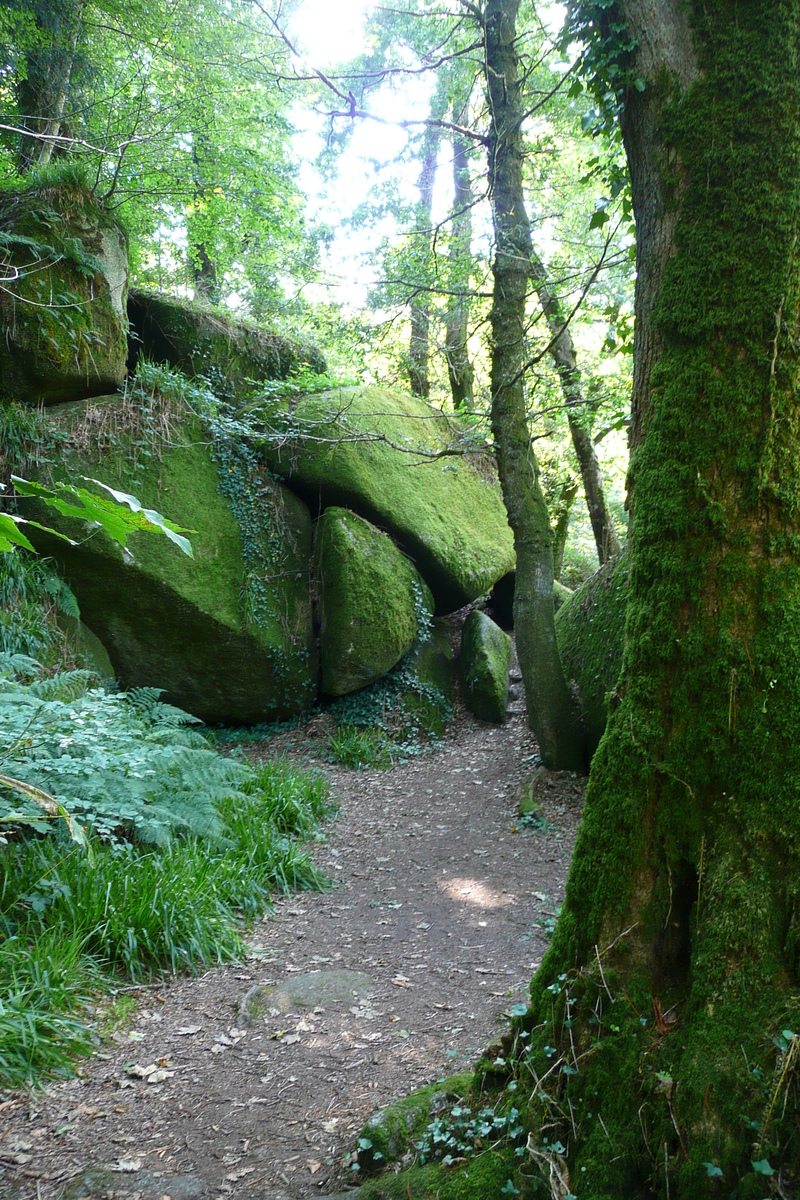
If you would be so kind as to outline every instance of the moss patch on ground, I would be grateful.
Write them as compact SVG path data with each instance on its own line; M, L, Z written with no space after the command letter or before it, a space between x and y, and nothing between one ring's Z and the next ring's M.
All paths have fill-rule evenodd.
M508 677L511 658L511 638L484 613L476 609L469 614L463 627L461 650L461 664L462 686L465 704L471 712L482 720L500 724L505 720L508 691Z
M0 248L3 252L6 276L18 270L17 278L0 292L0 317L5 335L0 340L0 399L33 403L52 403L109 391L123 382L127 357L127 238L121 226L98 205L86 188L66 174L60 182L43 174L41 183L20 192L0 192Z
M50 510L37 515L81 540L75 548L41 534L36 539L40 548L53 555L74 590L86 620L108 650L122 686L154 686L166 689L166 699L207 721L254 722L288 717L311 705L317 691L310 595L311 520L303 502L265 474L260 481L259 504L268 509L268 518L257 533L263 560L248 562L245 541L228 499L220 490L220 471L197 419L173 414L170 441L143 455L131 445L140 435L130 429L130 417L120 413L119 436L98 456L91 447L99 425L107 429L121 400L109 397L97 405L81 404L50 410L54 427L70 430L72 445L63 456L56 477L94 476L134 494L144 503L189 529L195 558L184 557L166 539L143 533L130 538L131 562L101 530L87 536L81 522L53 519ZM260 602L257 611L247 598L257 583Z
M346 506L391 534L416 565L434 595L437 613L452 612L484 593L514 566L513 540L493 466L483 457L453 454L432 458L424 456L459 447L465 433L456 421L414 397L373 387L359 387L302 396L290 414L277 403L260 411L266 431L262 448L270 467L304 497L313 510L330 505Z
M358 1149L358 1160L360 1171L381 1170L400 1159L411 1149L430 1121L450 1103L468 1097L472 1083L472 1074L463 1073L424 1087L374 1114L365 1124L359 1136Z
M386 674L413 645L434 605L430 592L416 570L386 535L359 516L339 507L329 507L320 519L315 530L314 565L319 594L322 691L329 695L339 696L358 690Z
M561 605L557 613L555 623L559 653L566 678L576 684L579 693L588 755L594 755L606 725L609 695L617 685L622 667L626 606L628 587L629 559L626 551L619 556L605 564Z

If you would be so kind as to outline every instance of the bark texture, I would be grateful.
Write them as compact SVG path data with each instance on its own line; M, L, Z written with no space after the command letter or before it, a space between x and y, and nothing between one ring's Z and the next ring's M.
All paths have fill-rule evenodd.
M534 1079L549 1078L531 1097L543 1125L534 1142L540 1165L558 1163L572 1191L584 1198L730 1196L748 1200L794 1192L800 1172L798 1109L800 914L800 749L796 732L800 711L800 258L800 3L784 0L748 5L735 0L694 0L686 5L627 0L613 9L598 7L598 20L627 22L637 44L630 72L646 85L626 96L623 128L633 182L638 254L630 570L623 672L611 701L607 730L593 761L584 817L553 946L533 982L527 1053ZM566 1154L551 1151L554 1124Z
M559 660L554 627L552 532L527 421L523 379L525 311L531 270L531 243L529 221L523 198L521 123L522 119L516 25L519 0L488 0L485 11L486 78L490 112L489 169L496 246L492 311L491 421L500 480L516 551L514 626L530 722L539 742L543 762L549 767L583 769L583 753L573 704Z
M36 25L42 32L41 45L31 48L26 55L26 76L19 82L17 99L21 126L37 136L21 137L19 149L19 166L22 173L48 163L57 145L54 139L60 135L82 26L83 0L39 0L34 6Z

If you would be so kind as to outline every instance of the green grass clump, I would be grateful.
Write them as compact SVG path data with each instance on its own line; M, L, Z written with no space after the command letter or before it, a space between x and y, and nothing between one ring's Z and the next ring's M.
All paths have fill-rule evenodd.
M355 725L342 724L337 727L336 733L329 737L328 746L329 757L332 762L355 769L370 767L389 768L392 764L393 758L387 736L375 728L360 728Z

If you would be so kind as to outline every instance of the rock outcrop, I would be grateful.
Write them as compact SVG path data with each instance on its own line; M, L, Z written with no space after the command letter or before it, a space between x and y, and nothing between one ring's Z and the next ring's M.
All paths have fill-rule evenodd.
M422 624L433 611L432 595L417 571L387 535L353 512L333 506L327 509L316 524L314 558L319 599L321 676L322 692L337 697L359 689L385 675L416 642Z
M454 611L486 592L514 566L514 547L493 465L484 459L456 453L462 432L456 421L413 396L369 386L316 393L300 397L290 411L277 403L258 414L267 429L261 448L270 467L314 508L334 505L348 507L391 535L412 560L434 595L437 615Z
M463 627L461 649L461 670L464 701L469 710L482 720L500 724L505 720L508 691L508 677L511 658L511 638L484 613L476 609L469 614Z
M37 547L53 556L78 599L84 619L106 647L121 685L165 688L166 700L209 722L256 722L288 717L309 706L316 698L317 669L309 585L312 527L308 510L296 496L265 474L261 479L221 477L222 462L193 418L173 419L173 439L153 454L137 458L133 444L137 431L120 418L116 427L129 430L112 451L96 454L98 431L114 420L122 399L113 397L49 410L48 417L68 438L57 478L92 476L128 492L190 530L194 558L182 555L164 539L137 533L129 541L131 555L126 555L101 531L89 531L78 521L55 517L50 509L33 514L79 541L75 548L34 530ZM243 531L233 508L246 515ZM242 505L237 505L234 488L240 489Z
M65 183L38 187L0 197L0 246L4 254L4 286L0 293L0 319L4 331L0 343L0 400L16 400L33 404L47 404L108 392L124 381L127 358L127 239L120 225L82 188Z
M140 290L131 290L128 300L131 340L131 367L141 354L155 362L164 363L189 375L203 377L221 399L241 401L263 381L281 380L305 367L319 374L326 370L325 358L317 346L293 340L248 323L222 317L196 304Z

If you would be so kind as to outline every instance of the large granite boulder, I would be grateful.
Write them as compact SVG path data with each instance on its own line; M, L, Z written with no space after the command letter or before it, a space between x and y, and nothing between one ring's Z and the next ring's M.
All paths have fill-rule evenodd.
M108 392L121 384L126 373L128 325L126 311L128 272L126 235L116 220L80 186L68 183L64 183L2 194L0 198L0 244L4 257L4 285L0 293L0 321L4 330L0 343L0 402L11 400L49 404Z
M445 453L457 449L464 433L457 421L413 396L372 387L356 387L298 397L296 404L266 406L261 414L265 429L262 449L269 466L314 508L334 505L348 507L389 533L416 565L433 593L437 613L452 612L483 594L515 565L514 546L493 464L484 456Z
M311 518L303 502L267 474L243 476L218 445L212 450L208 437L190 414L172 414L169 439L160 444L133 424L120 396L47 410L51 427L67 437L55 478L93 477L134 495L190 531L194 558L184 556L164 538L141 532L130 537L128 556L100 530L88 531L80 521L56 517L50 509L30 513L80 541L75 548L35 530L36 547L53 556L78 599L83 618L108 650L115 673L124 687L149 686L164 688L166 700L209 722L256 722L288 717L311 705L316 697L317 669L310 598Z
M264 381L283 379L307 367L318 374L326 370L323 353L315 346L293 340L248 323L226 318L197 304L140 290L131 290L128 299L128 311L131 333L131 366L135 364L140 354L156 362L165 363L189 375L203 377L221 399L238 401L245 397Z
M624 552L601 567L561 606L556 616L555 625L559 653L567 680L575 684L579 693L583 718L587 752L591 756L596 749L605 728L608 708L608 695L617 685L622 665L629 565L629 555Z
M484 613L476 609L469 614L463 626L461 649L461 671L464 700L467 708L483 721L501 724L505 720L508 690L508 679L511 657L511 638Z
M387 535L350 511L332 505L323 514L316 526L314 555L315 575L319 591L320 641L322 692L333 697L356 691L382 677L410 650L433 609L432 595L417 571Z

